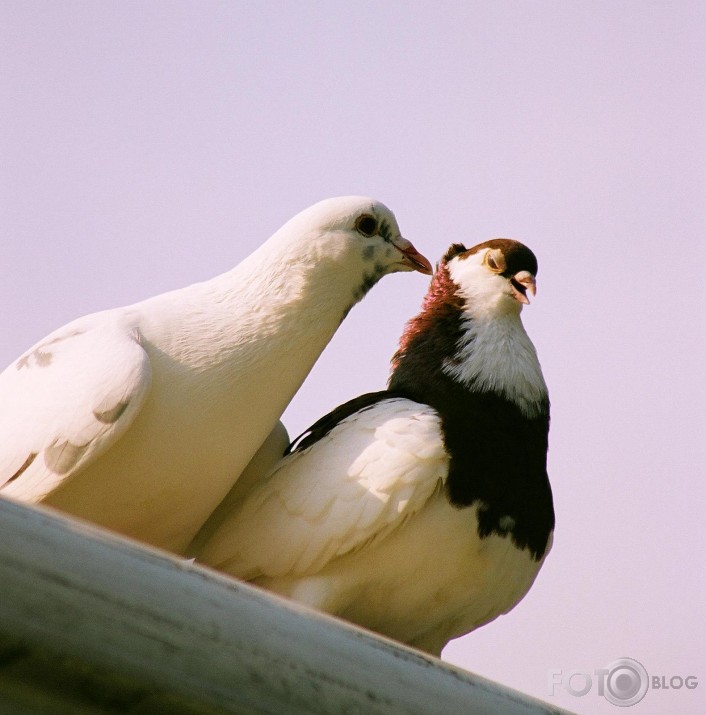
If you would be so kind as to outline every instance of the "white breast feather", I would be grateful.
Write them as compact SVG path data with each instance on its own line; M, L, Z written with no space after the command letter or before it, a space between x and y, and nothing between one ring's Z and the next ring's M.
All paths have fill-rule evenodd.
M466 330L458 351L452 360L447 360L444 366L445 372L455 379L469 385L473 384L475 390L499 392L516 404L527 417L535 417L547 395L547 389L535 349L517 316L508 315L486 322L478 319L466 320Z

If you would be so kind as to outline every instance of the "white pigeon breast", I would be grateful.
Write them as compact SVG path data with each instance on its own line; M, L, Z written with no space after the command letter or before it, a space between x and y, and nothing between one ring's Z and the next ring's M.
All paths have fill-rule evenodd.
M536 351L520 320L519 315L508 314L491 320L468 318L464 320L464 331L456 354L444 364L443 370L454 379L480 391L492 391L500 393L518 406L524 415L530 418L536 417L545 407L548 392Z

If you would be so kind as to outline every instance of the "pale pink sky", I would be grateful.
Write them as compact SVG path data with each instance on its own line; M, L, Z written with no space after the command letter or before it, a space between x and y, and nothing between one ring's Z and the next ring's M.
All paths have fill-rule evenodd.
M706 3L654 1L514 2L40 2L4 0L0 5L0 271L0 362L3 366L50 330L81 314L130 302L222 272L235 265L293 213L327 196L360 192L383 200L394 210L404 233L433 261L455 240L471 245L497 235L525 241L539 257L538 297L524 314L550 386L553 410L549 469L558 511L554 549L530 594L512 613L448 646L443 657L453 663L580 713L616 712L594 689L579 700L559 688L552 698L547 690L550 669L593 671L624 655L640 660L651 675L698 675L697 690L651 691L632 711L652 715L703 712L706 673L703 509L706 499L704 267L706 263ZM355 395L382 387L401 326L418 308L427 282L419 274L388 277L353 311L284 417L293 436L333 406Z

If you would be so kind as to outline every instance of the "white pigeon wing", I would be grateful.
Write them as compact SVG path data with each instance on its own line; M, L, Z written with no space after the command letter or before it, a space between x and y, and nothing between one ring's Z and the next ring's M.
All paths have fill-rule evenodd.
M334 557L349 553L385 536L421 508L446 480L448 460L444 447L439 416L431 407L401 398L388 398L343 420L321 439L302 451L286 456L265 479L255 486L201 552L199 559L239 577L298 575L316 572Z
M140 409L151 384L150 358L139 343L138 335L116 314L106 312L80 319L53 333L32 348L0 374L0 483L3 495L33 502L40 500L110 447L127 429Z

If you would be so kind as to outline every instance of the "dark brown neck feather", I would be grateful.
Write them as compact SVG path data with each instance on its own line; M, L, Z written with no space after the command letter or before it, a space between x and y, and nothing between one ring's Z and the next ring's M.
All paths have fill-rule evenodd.
M423 373L418 375L413 374L424 370L429 377L429 371L436 372L440 369L444 357L451 358L456 351L461 332L464 300L458 293L456 284L452 281L445 263L442 262L435 273L422 305L420 313L408 321L399 343L399 347L392 359L392 373L389 386L402 379L407 382L405 373L411 372L410 377L423 377Z

